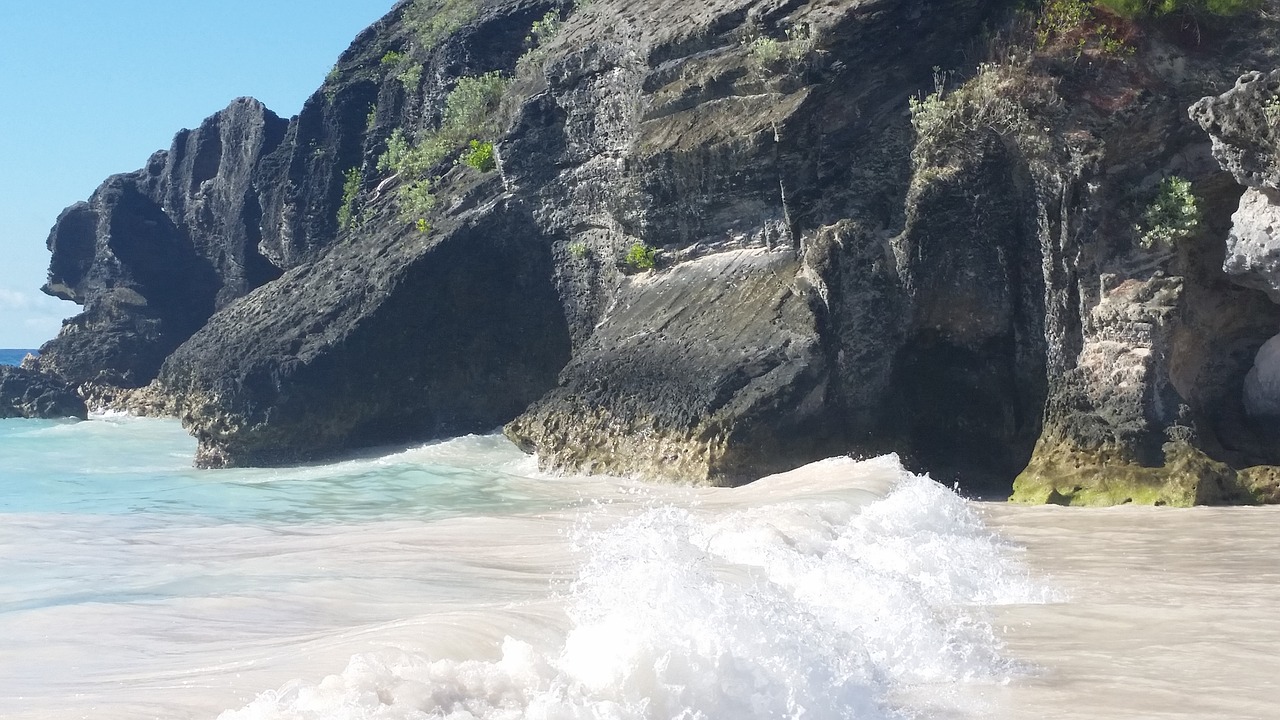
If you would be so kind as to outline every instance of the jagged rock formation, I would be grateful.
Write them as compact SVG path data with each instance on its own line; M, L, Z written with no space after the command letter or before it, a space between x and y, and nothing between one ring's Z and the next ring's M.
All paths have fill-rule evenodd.
M751 0L444 3L464 10L450 32L424 40L426 0L404 1L344 52L328 82L287 125L246 100L221 113L138 173L111 179L87 205L70 208L54 231L50 290L84 303L87 311L44 351L48 365L74 381L143 386L151 406L170 404L199 439L201 465L270 464L324 457L350 448L507 425L507 434L551 469L639 474L688 482L735 484L831 454L899 451L912 466L977 492L1006 493L1018 473L1018 498L1037 501L1239 502L1266 496L1267 471L1238 469L1280 463L1280 451L1246 409L1243 389L1256 352L1280 325L1280 312L1258 288L1234 285L1223 271L1223 241L1241 191L1210 157L1208 139L1185 115L1187 105L1232 84L1235 66L1274 67L1280 60L1273 14L1237 24L1190 52L1175 33L1136 34L1134 58L1111 57L1094 48L995 51L1001 62L974 68L981 36L1010 18L1005 3L892 0L781 3ZM377 162L397 128L411 138L440 125L445 98L461 76L511 75L492 137L498 162L494 173L452 164L457 151L428 172L438 202L420 222L405 214L401 190L415 179ZM1195 233L1173 246L1144 247L1134 229L1164 176L1191 178L1205 218ZM531 25L552 10L561 29L521 62ZM147 272L153 256L182 271L178 299ZM628 266L629 250L656 248L656 270ZM910 112L908 99L946 88ZM1268 169L1242 155L1250 173Z
M84 419L88 416L85 403L67 384L63 379L26 368L7 366L0 366L0 418L75 418Z
M1179 127L1176 135L1160 135L1143 170L1164 157L1164 174L1180 172L1196 180L1205 217L1195 234L1170 247L1135 248L1075 265L1081 276L1101 278L1094 300L1081 288L1089 308L1084 320L1081 352L1048 400L1045 430L1030 464L1015 483L1015 500L1092 504L1135 502L1182 505L1218 502L1253 502L1275 495L1262 472L1242 473L1238 469L1278 462L1274 435L1252 418L1245 389L1252 358L1280 320L1275 307L1262 303L1262 293L1243 292L1220 271L1233 272L1241 266L1238 241L1228 241L1225 262L1219 239L1226 236L1240 191L1207 164L1197 148L1202 141ZM1223 141L1241 128L1222 131L1223 101L1207 97L1191 107L1190 116L1213 134L1213 155L1238 178L1264 174L1266 162ZM1257 281L1239 284L1266 290ZM1127 152L1129 162L1145 150ZM1134 264L1150 257L1148 267ZM1110 208L1100 202L1094 212Z
M1234 88L1220 96L1204 98L1190 109L1191 115L1212 138L1214 155L1235 180L1246 188L1232 219L1223 269L1239 284L1265 291L1273 302L1280 303L1280 69L1267 74L1252 72L1241 77ZM1244 388L1246 409L1251 416L1269 425L1280 422L1280 355L1276 349L1280 339L1279 334L1260 349L1246 378Z
M287 124L253 99L240 99L205 121L197 130L180 132L169 151L155 153L141 171L109 177L87 203L77 203L62 213L47 242L52 255L46 293L84 305L84 312L70 321L56 339L43 348L38 365L76 382L97 381L133 388L153 380L166 356L204 324L214 311L280 274L258 251L265 185L256 177L260 158L280 146Z

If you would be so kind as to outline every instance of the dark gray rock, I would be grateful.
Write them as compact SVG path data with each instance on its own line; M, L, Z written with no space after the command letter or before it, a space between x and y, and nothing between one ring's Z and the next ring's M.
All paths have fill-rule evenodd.
M87 410L84 402L67 382L61 378L29 369L9 366L0 366L0 418L29 418L34 419L87 418Z
M152 380L166 356L197 329L220 307L280 274L258 251L264 191L254 178L260 158L281 143L287 124L255 100L239 99L192 131L180 131L169 151L155 153L142 171L110 177L86 203L76 204L62 213L47 242L52 255L46 293L84 305L84 312L67 323L58 337L43 347L38 365L78 383L92 381L136 388Z
M899 0L782 4L752 0L600 0L587 4L500 0L431 49L414 44L405 2L359 37L274 147L260 152L250 176L261 211L261 236L246 239L280 279L233 284L202 241L164 260L201 289L187 305L214 313L169 359L141 403L176 409L199 439L204 465L288 463L372 445L508 425L507 433L551 469L638 473L682 481L733 484L835 453L901 452L910 466L981 493L1004 493L1021 469L1020 497L1040 501L1201 502L1239 499L1235 468L1280 462L1280 453L1245 410L1242 390L1255 353L1280 324L1280 312L1259 290L1234 286L1223 272L1223 243L1241 191L1213 161L1206 135L1185 117L1190 101L1231 83L1231 68L1280 54L1273 14L1238 22L1223 40L1191 53L1153 27L1135 56L1122 62L1096 51L1050 49L975 68L973 47L1012 4ZM397 178L376 165L390 133L435 127L456 78L494 70L515 75L492 135L501 162L491 176L441 162L431 232L421 233L396 213ZM146 282L130 281L79 293L97 312L70 324L50 362L82 358L81 378L121 357L145 357L150 368L181 334ZM1162 178L1173 173L1192 179L1206 215L1202 229L1176 246L1143 250L1134 231ZM57 277L78 277L125 264L102 252L98 240L107 206L90 203L63 217ZM541 64L515 66L530 24L555 6L566 19ZM336 226L344 172L361 171L357 224ZM407 52L423 71L414 83L380 63L387 50ZM658 249L658 268L638 274L623 259L636 243ZM131 227L190 226L188 216L159 218L143 204ZM753 51L760 37L780 42L785 60L765 62ZM948 92L912 117L907 101L940 86ZM1239 153L1240 172L1264 177L1269 165ZM213 206L224 229L237 208L221 201Z
M827 399L830 374L808 294L793 285L798 263L790 250L745 249L722 252L680 264L668 271L628 277L596 330L563 372L561 385L505 428L508 436L525 449L537 451L546 466L573 471L640 475L680 482L735 485L792 467L797 455L821 456L837 451Z
M334 456L350 449L496 429L549 389L569 355L568 334L551 279L550 256L519 207L485 206L458 218L454 226L423 234L389 221L383 233L335 246L317 260L294 270L218 314L168 359L159 378L162 389L177 401L183 422L199 440L197 461L201 466L278 465Z

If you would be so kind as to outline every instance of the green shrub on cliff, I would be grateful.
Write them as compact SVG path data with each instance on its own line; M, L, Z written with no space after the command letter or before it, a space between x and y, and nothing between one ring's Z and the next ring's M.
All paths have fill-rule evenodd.
M526 73L545 61L548 50L547 46L559 33L562 23L558 12L554 10L546 13L542 19L534 22L525 40L527 50L517 61L518 72Z
M493 144L489 142L483 142L473 139L470 143L470 148L464 152L459 159L461 163L483 172L488 172L496 169L496 158Z
M405 89L406 93L414 93L419 87L421 82L423 67L415 64L408 67L399 72L397 77Z
M1159 246L1171 247L1177 242L1194 234L1200 228L1201 214L1197 198L1192 191L1190 181L1177 176L1169 176L1162 181L1156 197L1144 212L1139 243L1144 249L1152 250Z
M1106 54L1132 53L1133 48L1127 45L1112 26L1114 21L1097 12L1094 0L1046 0L1042 5L1034 27L1037 48L1044 48L1057 43L1065 43L1074 47L1078 55L1092 46Z
M1195 15L1207 15L1230 16L1258 8L1261 0L1093 0L1093 4L1126 18L1132 19L1180 13Z
M425 50L431 50L447 36L455 32L479 14L480 6L478 0L415 0L404 13L405 22L413 32L420 47Z
M632 268L638 270L648 270L653 269L656 265L656 250L644 243L638 242L631 246L625 258L626 264Z
M400 188L398 199L401 213L406 220L411 220L417 223L420 230L426 222L426 217L435 207L437 200L434 190L434 183L428 179L421 179L408 183Z
M429 174L447 158L467 148L458 160L486 172L496 167L496 155L492 143L479 138L496 133L494 117L509 81L497 71L482 75L459 78L454 88L446 97L440 125L436 130L424 132L415 144L401 129L396 129L388 140L386 148L377 161L377 169L399 175L403 181L398 192L402 216L409 221L421 220L435 206L434 183Z
M351 226L354 216L355 202L362 183L362 175L359 167L352 167L346 171L342 197L337 214L337 221L340 228L345 229Z
M445 109L439 133L460 144L472 138L492 132L491 121L509 82L500 72L494 71L483 75L462 77L446 98Z
M807 26L790 27L786 32L786 38L781 40L767 37L757 37L748 43L748 59L752 69L758 72L766 72L784 68L791 69L803 62L813 52L814 42Z
M1280 128L1280 96L1273 96L1265 101L1263 108L1264 116L1271 125L1276 128Z
M1059 101L1050 80L1030 74L1021 66L982 63L975 76L956 89L946 93L941 80L935 78L936 92L921 98L912 97L908 99L912 125L918 137L912 156L918 168L942 161L942 153L950 148L965 147L974 132L989 129L1018 141L1027 153L1040 153L1047 150L1042 130L1031 118L1030 110L1039 113L1051 111Z

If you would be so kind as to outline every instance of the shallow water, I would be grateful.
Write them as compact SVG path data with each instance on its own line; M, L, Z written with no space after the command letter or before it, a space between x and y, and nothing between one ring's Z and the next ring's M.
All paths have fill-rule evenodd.
M0 420L0 717L11 718L636 718L895 718L1274 717L1278 538L1275 509L1085 511L967 503L942 487L904 472L894 458L830 461L732 491L654 487L618 479L546 478L500 437L473 437L323 466L277 470L191 470L192 441L171 421L100 417L88 423Z
M1135 507L1097 509L992 505L983 508L989 523L1028 549L1028 561L1068 595L1069 603L999 608L998 612L1011 655L1039 666L1039 672L999 690L997 705L1007 709L998 717L1082 719L1103 717L1189 719L1225 718L1271 720L1280 716L1280 507L1179 509Z

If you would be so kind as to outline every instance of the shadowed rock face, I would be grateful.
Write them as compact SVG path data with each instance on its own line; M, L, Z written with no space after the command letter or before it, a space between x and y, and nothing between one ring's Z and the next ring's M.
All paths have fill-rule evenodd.
M160 380L166 391L180 398L182 419L199 441L197 463L205 467L284 464L331 456L347 449L492 430L513 417L548 389L569 356L568 332L551 282L550 258L546 245L534 242L527 215L517 207L485 207L465 218L450 234L432 238L388 233L334 248L321 259L294 270L218 314L166 362Z
M38 418L55 419L72 417L82 419L88 417L84 401L59 378L21 367L0 366L0 418Z
M1245 190L1231 219L1231 228L1227 238L1223 269L1237 285L1264 291L1273 303L1280 303L1280 109L1280 69L1269 73L1251 72L1240 77L1233 88L1221 95L1204 98L1190 108L1190 116L1212 137L1214 157ZM1257 350L1242 386L1234 389L1241 394L1248 419L1240 425L1259 443L1274 449L1280 438L1280 335L1275 335ZM1259 499L1275 502L1280 489L1277 452L1261 453L1239 477ZM1277 328L1273 322L1268 329L1274 333Z
M1005 494L1020 471L1019 497L1040 501L1237 501L1276 472L1235 473L1278 455L1246 414L1241 392L1254 354L1280 323L1280 313L1257 288L1233 285L1223 272L1223 242L1241 191L1212 160L1208 138L1185 117L1190 102L1233 81L1228 68L1278 60L1272 15L1232 26L1232 35L1190 54L1154 30L1127 61L1072 49L974 69L979 37L1006 19L1004 3L892 0L813 2L598 0L586 5L507 0L484 3L458 31L429 48L416 41L405 2L358 38L299 116L286 124L247 103L234 104L133 175L113 178L86 204L70 207L54 230L50 290L87 308L44 353L69 378L144 384L164 361L148 399L174 407L199 440L201 465L297 463L365 446L506 426L506 434L552 470L633 473L683 482L735 484L832 454L900 452L909 465L982 494ZM392 132L435 128L456 79L494 71L513 75L492 135L499 169L487 174L446 160L432 170L438 202L426 229L399 212L396 190L407 182L376 162ZM1133 230L1165 175L1192 179L1206 218L1199 232L1176 247L1140 248ZM558 8L564 21L541 63L516 65L532 22ZM345 173L360 171L350 227L336 226ZM912 117L907 100L946 84L945 101ZM630 268L624 258L635 245L657 249L657 269ZM382 62L394 50L409 61Z
M109 178L88 201L64 210L47 241L52 255L46 293L84 305L84 312L69 322L57 338L43 348L38 365L75 383L94 380L133 388L150 382L169 353L204 324L214 311L280 274L259 252L262 195L255 177L260 159L281 144L287 124L256 101L242 98L208 119L197 130L179 132L170 151L156 153L142 170Z

